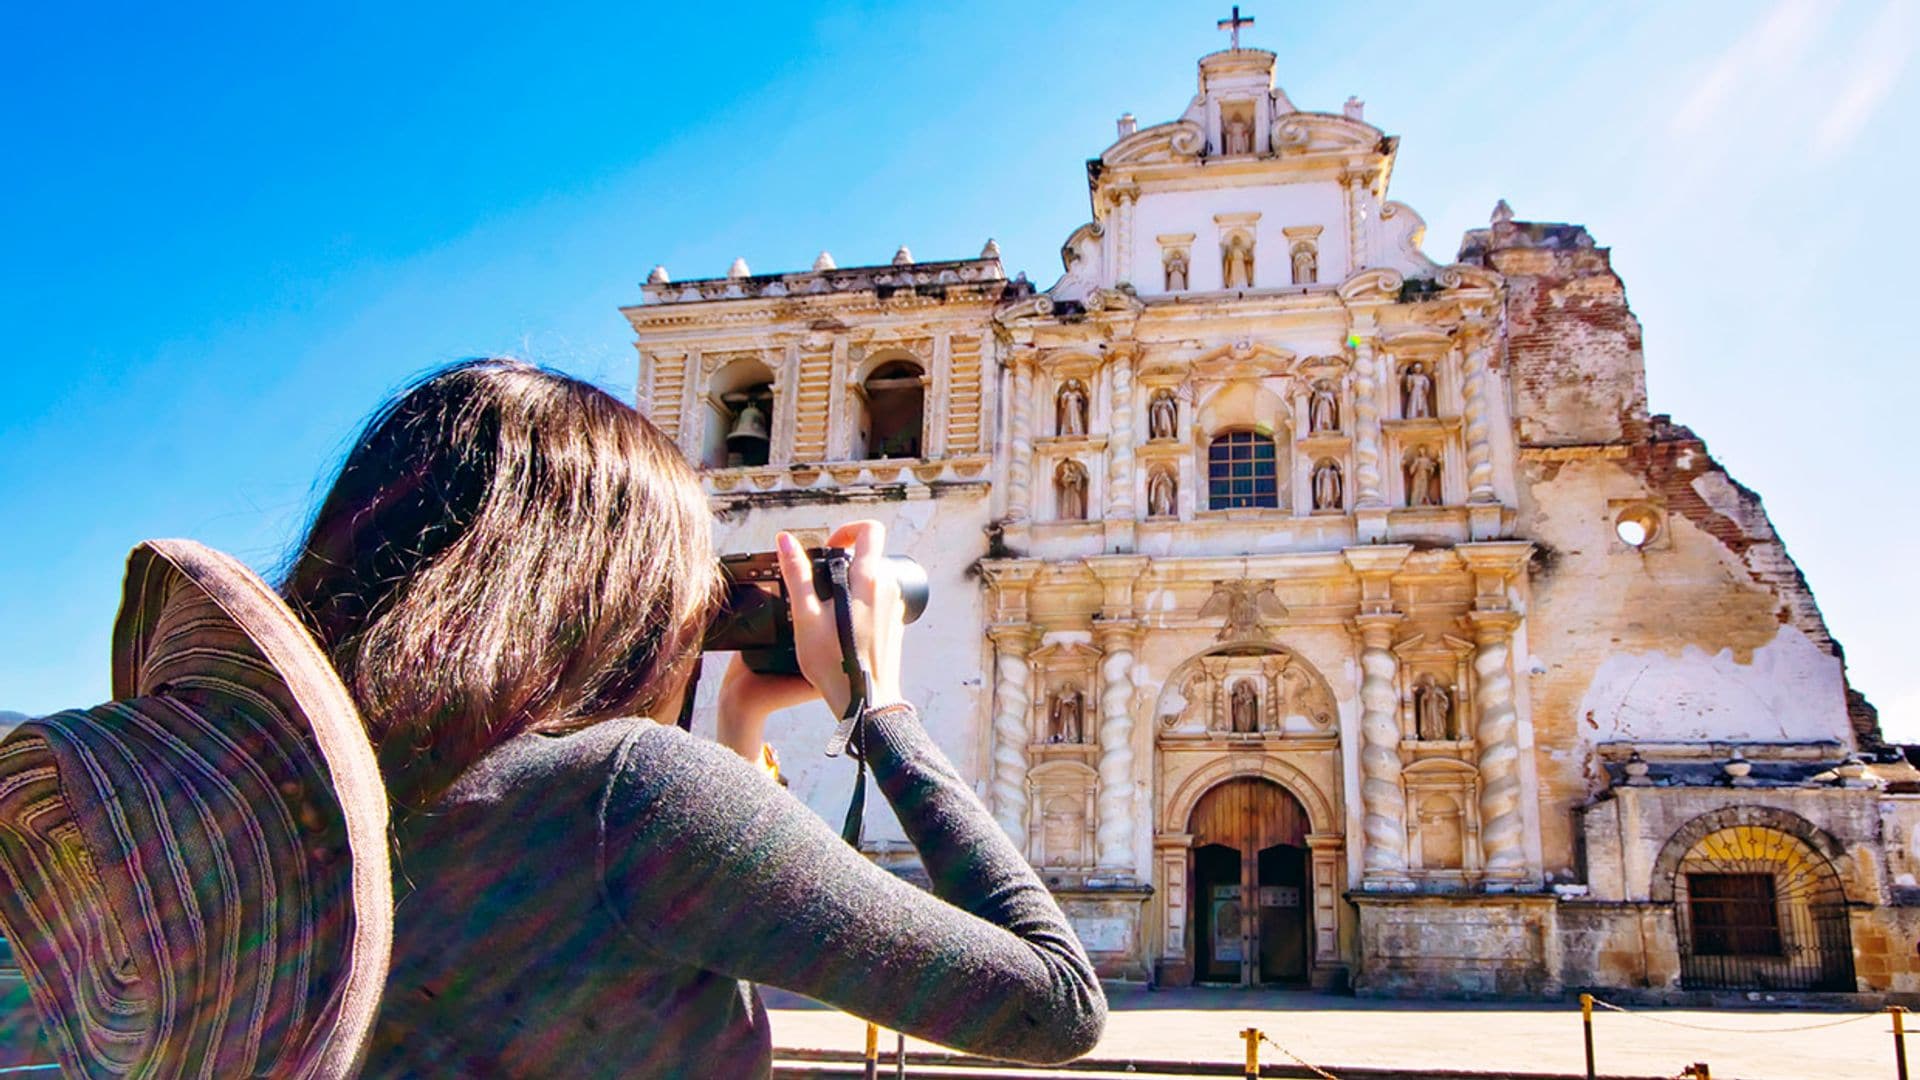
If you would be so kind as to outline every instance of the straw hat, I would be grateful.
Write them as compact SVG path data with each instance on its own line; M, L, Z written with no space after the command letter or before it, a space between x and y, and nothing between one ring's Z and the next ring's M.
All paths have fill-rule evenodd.
M67 1072L79 1075L347 1077L357 1072L386 976L393 932L386 801L373 754L351 699L310 635L260 579L236 560L190 541L144 543L131 553L113 644L113 702L25 722L0 744L0 927L12 942L49 1041Z

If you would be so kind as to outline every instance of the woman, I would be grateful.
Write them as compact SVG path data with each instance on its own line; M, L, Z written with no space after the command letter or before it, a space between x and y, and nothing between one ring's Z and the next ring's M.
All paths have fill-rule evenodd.
M282 588L332 658L362 711L396 805L396 949L367 1075L767 1076L771 1035L753 983L787 987L906 1033L972 1052L1044 1063L1087 1052L1104 1027L1105 999L1084 953L1046 889L929 739L899 691L902 602L879 565L885 533L874 521L841 527L829 544L851 548L854 634L874 681L858 735L876 780L923 859L935 894L920 892L861 858L805 807L753 766L767 714L818 696L840 714L850 698L832 612L814 599L808 561L790 535L778 542L804 680L753 675L735 659L720 690L720 747L640 717L676 717L718 591L707 504L694 474L670 443L630 407L583 383L514 361L460 363L421 381L383 409L352 448Z

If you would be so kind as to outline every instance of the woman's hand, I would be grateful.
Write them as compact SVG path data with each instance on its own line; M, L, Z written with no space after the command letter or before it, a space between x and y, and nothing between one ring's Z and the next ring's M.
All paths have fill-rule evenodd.
M765 721L771 713L819 699L819 691L802 676L754 673L736 653L724 673L717 702L717 741L756 765L762 762Z
M863 520L839 527L829 538L826 546L852 549L848 586L854 640L871 678L868 707L901 702L899 673L905 609L897 583L884 561L885 527L877 521ZM844 671L833 605L815 595L812 563L793 535L783 532L777 537L778 559L790 604L798 661L803 674L838 717L845 713L852 691Z

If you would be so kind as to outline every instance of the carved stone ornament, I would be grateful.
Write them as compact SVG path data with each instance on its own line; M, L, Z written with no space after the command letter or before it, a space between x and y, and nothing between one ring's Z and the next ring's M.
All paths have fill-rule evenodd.
M1177 403L1172 389L1162 388L1154 391L1149 404L1149 439L1166 439L1175 437L1177 422Z
M1340 426L1337 394L1332 384L1327 379L1314 382L1310 395L1309 406L1309 430L1314 434L1338 431Z
M1431 448L1423 444L1416 447L1408 454L1404 468L1408 506L1413 507L1438 506L1442 504L1441 481L1441 461Z
M1158 465L1149 472L1147 484L1148 517L1173 517L1177 515L1177 491L1172 469L1164 465Z
M1079 744L1084 742L1085 698L1078 684L1069 683L1054 693L1049 710L1049 727L1048 742L1058 744Z
M1070 459L1058 463L1054 477L1057 512L1058 519L1065 521L1085 521L1088 514L1087 490L1088 476L1086 469L1078 462Z
M1300 243L1293 247L1291 255L1293 284L1300 285L1317 283L1317 254L1313 246L1307 243Z
M1189 287L1189 256L1185 249L1175 249L1168 250L1164 259L1165 291L1171 292L1186 291Z
M1436 416L1433 379L1427 372L1424 363L1415 360L1407 366L1402 376L1403 408L1403 417L1407 419L1424 419Z
M1061 386L1057 394L1056 405L1056 433L1062 436L1085 436L1088 430L1088 396L1085 386L1077 379L1070 379Z
M1227 237L1222 250L1222 277L1223 287L1229 289L1254 287L1254 252L1253 241L1243 232L1234 232Z
M1266 640L1271 636L1263 622L1284 618L1288 611L1275 594L1271 586L1260 582L1239 580L1218 582L1213 593L1197 613L1203 618L1225 617L1225 623L1217 639L1224 642L1233 641Z
M1251 679L1242 679L1234 684L1230 694L1231 732L1238 734L1251 734L1261 731L1259 711L1259 693Z
M1423 741L1442 741L1458 737L1453 721L1453 695L1431 675L1422 675L1414 691L1417 738Z
M1342 477L1340 465L1332 459L1322 459L1315 467L1312 474L1313 509L1317 511L1336 510L1342 509Z

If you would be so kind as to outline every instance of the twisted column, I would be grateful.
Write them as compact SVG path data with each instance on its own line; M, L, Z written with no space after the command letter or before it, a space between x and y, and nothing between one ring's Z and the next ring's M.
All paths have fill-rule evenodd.
M1134 359L1131 350L1118 350L1111 361L1111 413L1109 442L1110 458L1108 501L1110 521L1130 522L1134 519L1133 480L1133 436L1134 430L1133 375Z
M1355 619L1362 639L1360 701L1362 710L1361 789L1366 845L1364 853L1364 879L1369 884L1402 882L1406 877L1406 810L1399 748L1402 734L1398 714L1397 659L1391 648L1393 632L1402 617L1396 613L1362 614Z
M1357 347L1353 374L1354 450L1355 507L1382 507L1386 505L1380 468L1381 436L1378 368L1385 354L1376 354L1368 341L1362 340Z
M1472 613L1478 644L1475 652L1478 765L1482 786L1480 805L1485 868L1489 877L1520 877L1525 871L1519 766L1518 719L1514 704L1514 685L1509 671L1511 633L1518 619L1509 612L1488 611Z
M992 809L995 818L1022 851L1028 845L1028 748L1033 736L1031 729L1031 669L1027 655L1038 635L1034 629L1024 625L995 626L988 631L996 651L996 705L992 723L992 767L990 789Z
M1010 460L1009 464L1007 518L1011 520L1025 520L1030 516L1032 459L1031 418L1032 369L1033 359L1030 350L1014 353L1011 362L1013 373L1010 408Z
M1466 465L1469 503L1486 503L1498 501L1493 481L1492 450L1489 435L1489 365L1491 344L1481 343L1467 350L1464 357L1463 408Z
M1096 864L1103 869L1127 870L1132 868L1131 850L1134 825L1132 807L1134 760L1132 745L1134 723L1131 711L1133 691L1131 676L1136 625L1130 622L1096 624L1099 645L1104 655L1101 664L1101 680L1096 847Z

